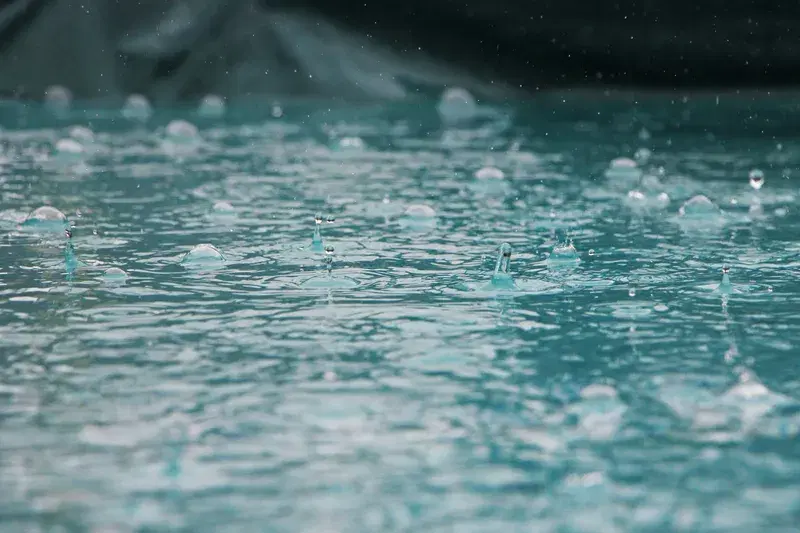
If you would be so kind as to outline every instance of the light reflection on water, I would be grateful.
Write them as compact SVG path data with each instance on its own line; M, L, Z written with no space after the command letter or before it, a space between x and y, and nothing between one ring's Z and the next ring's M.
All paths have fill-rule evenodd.
M281 119L203 125L192 145L162 142L168 116L147 130L94 120L91 150L58 159L51 150L74 124L2 131L0 242L0 520L4 531L408 531L489 531L494 529L557 531L790 531L799 507L800 375L792 361L800 335L797 310L795 189L785 176L799 160L796 148L762 139L721 141L695 132L641 134L641 123L587 126L585 119L534 123L522 118L445 131L426 118L393 120L396 110L351 121L287 110ZM73 258L61 233L18 226L30 212L44 204L59 208L71 222ZM513 289L495 290L490 283L499 245L506 241L513 249ZM681 218L679 208L701 193L717 205L724 216ZM194 246L211 243L224 257L199 263L180 263ZM606 172L613 159L635 156L642 166L630 185L631 173ZM476 186L475 173L489 164L503 186ZM406 209L413 205L430 205L436 216L410 223ZM322 247L312 245L316 213L323 213ZM573 242L580 261L550 258ZM730 265L731 290L719 292L722 265ZM763 187L750 187L751 169L764 170ZM325 264L326 246L336 248L329 274Z

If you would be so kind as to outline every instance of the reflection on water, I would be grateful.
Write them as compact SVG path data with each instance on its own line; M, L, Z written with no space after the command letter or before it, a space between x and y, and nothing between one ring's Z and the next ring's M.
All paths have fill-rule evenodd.
M331 111L285 107L267 117L246 117L217 98L183 116L153 111L141 96L128 100L120 122L94 112L70 117L69 101L53 91L59 122L2 130L0 246L0 525L8 532L259 531L381 531L714 532L793 531L800 506L800 373L794 359L800 339L796 253L800 224L791 174L800 160L800 150L762 137L713 137L687 126L684 134L645 113L611 122L543 113L515 116L480 108L482 120L471 124L478 103L455 91L444 104L427 110ZM54 142L69 137L59 150L80 155L82 167L52 163Z

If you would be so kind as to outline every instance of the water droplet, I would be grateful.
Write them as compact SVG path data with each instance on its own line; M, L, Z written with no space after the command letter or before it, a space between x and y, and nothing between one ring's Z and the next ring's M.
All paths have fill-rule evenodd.
M630 287L632 288L629 288L628 293L629 297L635 297L636 295L636 290L634 287Z
M271 109L271 114L273 118L279 118L283 116L283 110L280 105L274 104Z
M28 215L22 225L33 229L60 232L67 230L68 220L62 211L50 206L43 206L36 209Z
M217 264L225 261L225 258L217 248L210 244L199 244L187 253L180 262L189 265L196 265Z
M650 133L647 129L643 127L639 132L638 137L640 140L645 141L649 140L651 138L651 134Z
M756 169L752 169L749 174L749 183L751 187L755 190L759 190L763 187L765 177L763 171Z
M334 248L332 245L329 245L325 246L325 251L326 255L330 255L334 253Z
M111 267L106 269L104 273L102 278L105 283L112 284L122 284L126 282L128 278L128 274L123 270L117 267Z
M594 256L595 254L595 253L594 249L590 249L588 252L589 257L590 256Z
M138 94L131 94L126 100L121 109L121 113L124 118L132 121L145 122L152 116L152 109L149 101L145 96Z
M767 289L768 292L771 293L773 292L773 288L772 286L768 286Z
M218 119L223 117L226 111L226 107L224 99L218 95L210 94L204 97L200 103L197 111L199 116L210 119Z
M474 118L477 112L477 105L473 96L467 90L460 88L448 88L444 92L437 106L437 110L443 122L451 124L470 120Z
M322 224L323 220L323 218L321 214L320 213L316 213L314 219L316 224L318 225Z
M331 215L329 215L328 217L327 215L326 222L329 224L333 224L335 221L335 217Z
M44 103L46 108L52 113L62 118L68 113L71 107L73 97L71 91L65 87L58 85L47 87L44 94Z

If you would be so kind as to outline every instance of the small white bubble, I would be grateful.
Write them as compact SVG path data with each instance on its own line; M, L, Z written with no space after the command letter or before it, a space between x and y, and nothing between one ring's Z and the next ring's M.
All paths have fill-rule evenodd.
M122 116L127 120L143 122L147 121L152 116L152 109L148 100L145 96L138 94L131 94L126 100L121 110Z
M444 122L455 123L472 119L476 115L477 109L477 105L473 96L467 90L460 88L448 88L444 92L437 107L437 111Z
M198 115L205 118L213 118L217 119L223 117L226 111L226 107L224 99L218 95L210 94L205 96L198 106Z

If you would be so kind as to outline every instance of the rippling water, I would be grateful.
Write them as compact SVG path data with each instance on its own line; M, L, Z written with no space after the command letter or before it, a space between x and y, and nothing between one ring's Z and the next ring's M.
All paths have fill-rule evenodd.
M238 116L227 121L201 120L190 113L157 114L145 128L89 111L54 123L15 114L2 131L0 223L0 530L13 532L254 531L375 531L710 532L795 531L800 512L800 372L795 361L800 335L797 259L800 224L795 187L800 144L757 131L751 111L745 132L693 123L684 109L662 117L629 111L564 115L496 110L477 124L445 129L433 110L287 108L279 118ZM50 226L22 224L29 213L46 204L61 210L69 220L73 238ZM491 284L498 248L509 242L514 291ZM680 216L681 205L702 193L721 209L719 216ZM222 254L199 262L185 255L197 245L211 244ZM435 209L435 219L403 216L416 203ZM185 130L164 127L174 117L193 121L200 131ZM764 185L757 191L747 181L751 169L764 171ZM620 157L639 159L637 169L608 168ZM730 267L730 285L720 288L722 266ZM322 248L312 243L318 213Z

